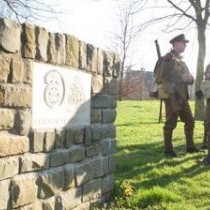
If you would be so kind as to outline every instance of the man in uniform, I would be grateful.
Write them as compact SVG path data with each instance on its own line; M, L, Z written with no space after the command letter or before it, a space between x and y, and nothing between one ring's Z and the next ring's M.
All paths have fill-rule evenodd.
M173 131L177 125L178 117L180 117L181 121L185 123L184 127L184 131L186 140L186 153L192 153L199 152L194 143L193 137L194 127L194 118L192 114L191 109L188 102L189 97L188 90L188 85L192 85L194 83L194 79L185 63L182 60L181 52L182 54L185 49L186 45L189 41L185 39L184 34L180 34L169 41L172 45L172 50L164 56L162 63L161 71L162 77L163 86L165 91L168 95L168 99L164 99L165 104L166 116L166 120L163 128L164 138L164 152L165 156L170 157L177 157L177 154L173 151L172 137Z
M207 148L207 155L204 157L203 162L207 164L210 164L210 65L209 63L206 67L204 75L204 80L201 85L202 95L203 96L205 97L206 101L205 117L204 122L204 132L202 148L205 149ZM200 91L199 92L200 94Z

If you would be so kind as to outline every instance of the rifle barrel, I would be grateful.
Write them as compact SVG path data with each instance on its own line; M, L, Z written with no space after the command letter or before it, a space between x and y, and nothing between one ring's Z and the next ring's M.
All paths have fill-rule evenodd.
M156 49L158 57L159 60L161 57L160 47L159 46L157 38L155 41Z

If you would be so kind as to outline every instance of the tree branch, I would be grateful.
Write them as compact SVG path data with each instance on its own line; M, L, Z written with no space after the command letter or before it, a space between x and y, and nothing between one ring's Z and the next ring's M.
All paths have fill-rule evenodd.
M185 11L178 6L170 0L167 0L173 7L179 11L185 16L191 19L196 22L196 19L192 16L189 14L185 12L187 11Z
M62 12L59 12L52 8L56 8L55 5L48 6L50 5L43 3L43 1L37 0L0 0L0 7L3 8L4 8L4 14L7 10L9 12L10 10L10 14L13 14L18 21L21 22L21 20L45 20L49 18L55 17L57 13L58 14ZM0 14L1 16L5 16L2 14Z

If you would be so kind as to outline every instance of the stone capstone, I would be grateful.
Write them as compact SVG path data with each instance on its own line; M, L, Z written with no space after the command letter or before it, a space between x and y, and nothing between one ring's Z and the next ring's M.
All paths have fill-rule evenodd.
M35 30L36 35L37 39L36 42L37 40L36 51L36 59L38 59L38 60L46 62L48 59L48 54L47 54L49 39L49 34L46 29L38 27L36 27Z
M22 43L23 43L22 47L22 51L23 57L28 58L35 58L36 49L35 38L35 29L34 25L29 24L27 23L28 24L23 24L22 27Z
M19 51L20 51L20 37L21 29L20 25L16 22L12 20L8 19L4 19L0 18L0 46L6 51L11 53L15 53Z
M79 52L79 41L76 37L68 35L66 37L66 65L71 66L77 68L78 68Z

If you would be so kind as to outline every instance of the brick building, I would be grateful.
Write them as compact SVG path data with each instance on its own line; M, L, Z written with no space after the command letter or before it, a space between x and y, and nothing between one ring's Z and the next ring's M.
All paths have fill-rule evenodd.
M153 72L149 71L141 70L130 70L126 72L122 82L122 99L140 100L144 99L143 100L151 99L150 98L149 94L152 89L154 85L153 78Z

